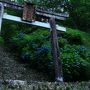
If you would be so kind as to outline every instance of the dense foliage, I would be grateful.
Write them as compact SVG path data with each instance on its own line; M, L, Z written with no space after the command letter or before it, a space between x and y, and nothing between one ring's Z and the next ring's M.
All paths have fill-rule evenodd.
M25 1L32 1L30 2L36 3L36 5L40 7L41 6L45 8L50 8L50 11L54 11L58 12L62 11L62 7L64 10L64 12L67 11L69 12L70 16L64 24L70 27L72 27L80 29L84 31L85 31L89 32L90 24L90 0L78 0L80 1L76 0L52 0L54 1L50 0L46 1L48 0L17 0L16 2L20 3L20 4L24 2Z
M68 9L70 16L65 23L67 25L71 27L77 28L86 32L90 32L89 30L90 26L90 0L71 0L69 1L71 2L67 3Z
M54 65L51 53L51 44L50 33L48 30L40 28L34 27L30 27L26 25L23 25L19 23L4 21L2 34L5 40L7 40L7 42L11 49L17 53L19 57L22 62L27 62L29 63L31 67L44 72L44 73L48 73L51 77L52 79L54 76ZM65 81L74 81L89 80L90 78L90 53L88 48L90 48L90 38L89 34L87 34L78 30L74 30L69 28L68 30L67 28L67 32L63 33L58 32L58 38L60 50L60 54L62 61L63 69L63 73ZM69 27L79 28L80 29L84 31L88 31L89 32L90 25L89 24L90 20L89 16L90 16L89 10L90 4L89 0L85 1L79 0L70 0L70 2L68 3L64 3L66 4L66 8L70 14L70 16L63 24L68 26ZM40 3L44 3L42 4L39 3L39 5L41 5L46 6L52 8L59 6L59 0L56 2L55 0L51 3L48 1L44 0ZM10 13L19 14L19 13L10 12L12 11L10 10L9 9ZM18 3L23 3L23 1L17 0L20 2ZM0 40L1 40L0 42L2 42L2 37ZM8 34L7 32L8 30Z
M76 0L52 0L54 1L50 0L11 0L23 5L24 1L29 1L36 4L38 8L39 7L43 7L42 8L50 10L48 11L63 12L67 12L68 11L70 15L70 17L65 21L67 22L63 22L63 24L68 26L71 27L77 28L84 31L89 32L90 32L89 30L90 26L90 0L78 0L80 1Z
M15 30L8 32L8 35L5 34L5 37L9 36L8 41L9 45L11 49L12 50L16 52L20 58L21 61L23 62L27 62L31 65L29 66L45 73L47 73L52 76L51 79L54 79L54 65L51 53L51 45L50 32L48 30L40 28L36 30L32 31L32 29L28 28L28 32L32 32L30 34L28 33L27 35L27 30L22 31L22 30L19 31ZM67 31L66 33L62 33L58 32L58 38L60 50L61 60L62 58L63 69L63 73L65 81L75 81L79 80L79 81L83 80L87 80L90 79L90 71L89 73L90 65L90 54L86 47L84 45L85 42L83 36L82 38L82 34L77 30L67 29ZM84 78L85 77L87 78Z

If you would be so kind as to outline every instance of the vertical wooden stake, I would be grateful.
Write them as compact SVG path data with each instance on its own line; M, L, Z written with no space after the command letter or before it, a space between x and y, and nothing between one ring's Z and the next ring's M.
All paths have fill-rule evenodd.
M57 32L56 28L55 19L54 18L50 18L50 22L51 32L51 38L52 50L52 54L55 66L55 77L56 81L63 82L63 78L62 67L61 60L59 56L59 48L58 43Z
M2 21L4 11L4 7L2 3L0 3L0 33L1 35L1 31Z

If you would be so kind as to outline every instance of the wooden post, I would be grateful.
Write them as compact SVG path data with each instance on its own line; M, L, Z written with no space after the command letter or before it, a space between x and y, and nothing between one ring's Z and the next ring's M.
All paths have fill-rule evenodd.
M59 48L58 43L57 32L56 28L55 19L54 18L50 18L50 22L51 32L51 38L52 50L52 54L55 66L55 77L56 81L63 82L63 78L62 67L61 60L59 56Z
M4 7L2 3L0 3L0 33L1 35L1 31L2 21L4 11Z
M23 16L22 20L29 21L35 21L35 5L31 3L27 2L26 2L24 6L23 12Z

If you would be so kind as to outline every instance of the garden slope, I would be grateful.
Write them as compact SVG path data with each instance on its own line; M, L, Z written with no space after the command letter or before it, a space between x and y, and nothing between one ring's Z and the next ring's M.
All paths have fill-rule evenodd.
M15 57L7 51L6 52L6 48L1 46L0 47L0 77L1 81L4 77L5 81L6 79L10 80L8 79L17 80L26 80L27 82L32 81L44 81L48 79L45 77L46 76L41 73L29 68L28 65L19 63L19 61L18 63L16 59L15 61Z

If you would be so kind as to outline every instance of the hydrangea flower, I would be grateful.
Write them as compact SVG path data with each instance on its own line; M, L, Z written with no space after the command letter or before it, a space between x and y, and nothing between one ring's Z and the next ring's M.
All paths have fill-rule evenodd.
M78 50L75 49L74 52L77 53L78 53Z
M23 32L19 32L18 35L19 38L23 38L25 34Z
M90 54L87 55L90 57Z
M70 49L67 49L66 52L70 52Z

